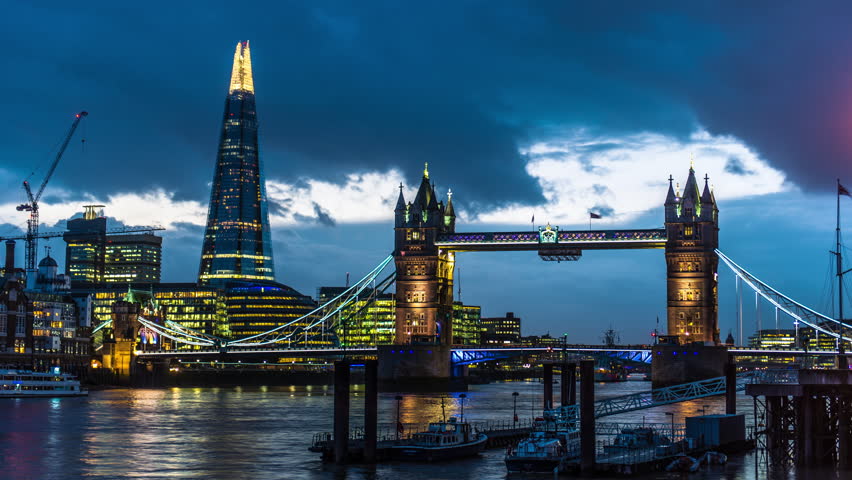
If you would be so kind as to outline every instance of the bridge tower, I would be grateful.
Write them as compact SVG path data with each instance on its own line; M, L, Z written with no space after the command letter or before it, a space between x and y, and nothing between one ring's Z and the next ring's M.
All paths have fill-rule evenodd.
M395 247L394 252L396 271L396 344L432 344L448 346L452 344L452 330L454 253L440 250L435 244L439 234L453 233L455 229L455 217L451 193L449 193L446 205L438 199L430 179L427 163L415 200L406 204L401 185L398 200L395 209Z
M688 178L682 193L672 185L673 177L669 177L670 184L665 204L665 225L667 236L665 255L667 266L667 326L669 335L678 335L682 343L697 341L719 344L717 282L718 257L714 251L719 246L718 235L718 210L713 193L709 186L709 177L705 176L703 189L700 193L693 166L690 166Z

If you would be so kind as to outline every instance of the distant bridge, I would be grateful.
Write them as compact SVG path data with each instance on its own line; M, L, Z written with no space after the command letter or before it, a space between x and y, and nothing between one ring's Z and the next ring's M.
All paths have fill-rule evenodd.
M561 352L574 355L602 357L603 356L622 361L650 364L653 352L649 346L619 346L567 345L563 347L522 347L518 346L500 347L459 347L451 350L451 361L454 367L493 361L505 360L530 354L552 353L557 354ZM225 356L229 359L244 357L270 356L285 357L332 357L348 355L365 356L377 355L378 351L377 347L318 348L233 347L226 349L207 348L196 350L174 350L136 351L138 358L181 358L210 359ZM807 356L835 356L839 353L835 350L771 349L762 349L739 347L729 347L729 354L736 357L766 357L783 358ZM683 350L680 354L697 354L687 346L683 346Z

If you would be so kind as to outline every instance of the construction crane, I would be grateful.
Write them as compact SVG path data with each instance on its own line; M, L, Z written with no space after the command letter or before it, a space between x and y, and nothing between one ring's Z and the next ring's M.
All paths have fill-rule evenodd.
M161 231L165 230L165 228L161 226L132 226L130 227L120 227L109 229L102 233L109 236L129 233L133 233ZM69 232L63 231L54 231L44 233L36 234L35 237L41 239L46 239L62 237ZM27 240L30 235L23 235L19 236L0 236L0 241L13 240Z
M26 192L28 203L22 204L15 208L19 211L27 211L31 213L27 222L27 232L25 238L26 242L25 251L25 269L28 275L34 276L36 261L38 238L40 238L38 233L39 225L39 201L48 183L82 118L88 115L88 112L82 111L76 115L74 120L59 149L44 179L35 195L33 194L28 181L23 181L23 186Z

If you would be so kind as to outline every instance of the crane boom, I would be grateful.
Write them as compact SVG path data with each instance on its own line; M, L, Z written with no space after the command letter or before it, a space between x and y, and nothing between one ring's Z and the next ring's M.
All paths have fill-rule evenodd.
M56 169L59 162L82 118L88 115L88 112L83 111L75 115L75 119L58 151L56 156L49 169L38 191L32 200L31 200L34 204L38 202L46 187L49 181Z
M28 181L23 181L23 186L27 195L28 203L20 205L15 208L19 211L27 211L31 213L27 223L26 245L25 252L25 268L27 273L28 283L33 282L35 278L35 268L37 249L39 222L39 200L45 189L82 118L88 115L88 112L83 111L75 115L75 119L64 139L49 169L36 194L33 194Z

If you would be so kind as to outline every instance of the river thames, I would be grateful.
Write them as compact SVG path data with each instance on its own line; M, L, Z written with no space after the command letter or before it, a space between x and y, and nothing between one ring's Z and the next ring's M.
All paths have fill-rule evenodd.
M368 479L445 480L523 478L516 475L508 476L503 461L504 449L489 450L477 458L437 464L386 463L374 467L358 466L339 467L321 462L318 454L307 451L314 433L332 431L333 388L329 386L225 388L119 389L91 392L88 398L14 399L2 400L0 446L3 467L0 478L20 479L117 478L174 479ZM541 410L542 386L536 382L508 382L471 386L465 401L465 416L472 422L513 419L512 392L518 391L518 416L524 419ZM733 457L728 464L687 478L746 480L764 478L850 478L827 472L773 472L770 476L752 453ZM612 416L598 421L666 423L672 420L665 412L673 412L678 423L704 409L709 413L724 413L724 397L720 396ZM441 395L405 394L400 404L400 417L404 423L420 423L441 418ZM650 382L632 381L596 385L597 399L650 389ZM393 393L380 395L380 423L395 423L397 403ZM353 428L363 423L363 386L356 386L351 399ZM752 399L740 394L737 409L747 415L747 425L752 425ZM446 400L447 415L459 413L458 393ZM681 478L677 475L662 473L638 478Z

